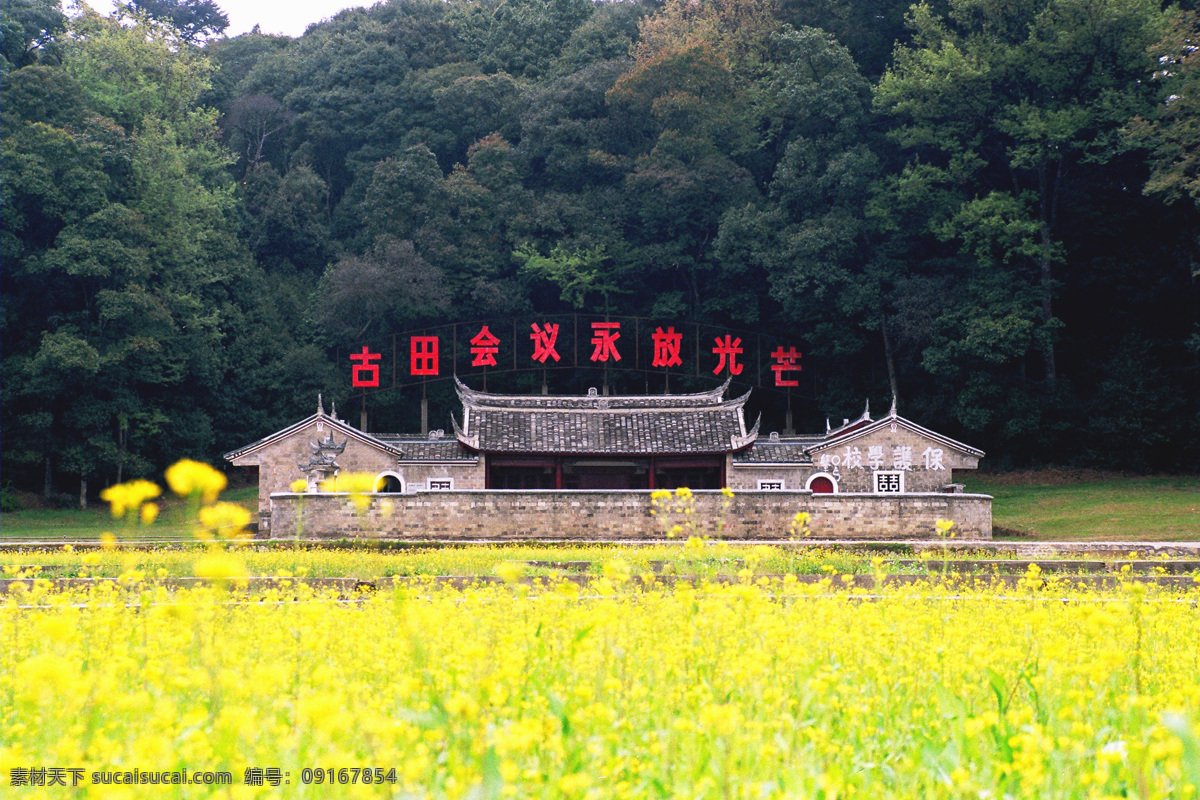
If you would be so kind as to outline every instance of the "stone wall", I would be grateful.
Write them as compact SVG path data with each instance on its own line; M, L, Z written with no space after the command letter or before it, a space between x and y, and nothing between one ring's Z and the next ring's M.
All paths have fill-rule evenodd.
M684 534L739 539L776 540L792 538L791 523L797 512L809 512L810 539L936 539L936 519L954 520L956 539L991 539L991 496L971 494L913 493L898 495L813 494L806 491L744 492L728 500L719 492L695 492L693 513L650 514L654 507L649 491L494 491L482 490L371 496L370 507L358 513L345 494L271 494L270 537L279 538L456 539L460 540L529 539L634 540L663 538L669 525L694 523Z

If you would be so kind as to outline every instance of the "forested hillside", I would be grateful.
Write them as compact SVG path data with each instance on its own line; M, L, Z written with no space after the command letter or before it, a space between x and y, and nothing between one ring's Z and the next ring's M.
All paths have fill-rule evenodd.
M902 414L988 451L991 464L1069 463L1138 470L1200 469L1200 32L1194 6L1135 0L713 0L596 3L589 0L391 0L314 25L298 39L250 34L226 39L218 8L203 0L152 0L105 17L88 10L70 17L53 0L6 0L2 16L2 406L4 482L76 495L188 456L211 459L311 412L317 393L347 403L345 352L365 339L449 321L560 313L612 313L769 332L805 352L794 408L801 430L900 398ZM413 395L380 395L378 419L408 426Z

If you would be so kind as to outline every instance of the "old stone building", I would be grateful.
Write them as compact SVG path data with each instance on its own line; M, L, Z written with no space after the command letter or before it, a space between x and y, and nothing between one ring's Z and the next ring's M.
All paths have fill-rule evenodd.
M456 380L462 411L453 421L453 436L436 431L424 436L362 432L319 406L315 415L226 455L233 465L258 469L261 532L286 536L279 524L300 525L298 503L307 496L308 516L328 504L315 500L320 480L345 472L366 472L374 476L379 498L392 497L386 507L406 509L394 522L375 522L397 535L442 534L440 521L455 520L445 532L468 529L508 536L532 535L546 522L565 539L604 533L624 537L649 518L649 495L655 490L689 487L700 495L727 487L735 492L749 525L771 526L795 513L799 501L815 504L848 535L932 535L935 516L948 514L946 503L957 503L964 535L991 537L990 498L962 495L953 470L975 469L983 452L899 417L895 405L879 420L868 413L820 435L759 437L759 421L747 427L743 408L749 395L727 399L729 382L705 393L647 396L606 396L591 390L584 396L504 395L475 391ZM746 530L744 535L773 539L763 530ZM332 524L310 519L309 532ZM880 502L898 497L908 498L907 506ZM346 517L335 534L356 523ZM542 513L529 513L527 496ZM959 499L927 497L959 494Z

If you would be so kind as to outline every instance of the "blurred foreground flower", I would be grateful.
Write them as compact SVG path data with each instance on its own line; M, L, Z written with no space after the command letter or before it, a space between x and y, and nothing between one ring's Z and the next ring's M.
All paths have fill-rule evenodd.
M198 513L198 517L201 527L207 531L222 539L230 540L243 539L246 532L245 527L251 521L252 515L250 511L238 505L227 502L219 502L213 505L201 508Z
M213 550L200 557L194 564L194 569L196 576L223 584L233 580L244 579L247 575L244 563L238 558L223 550Z
M364 512L371 504L370 494L377 492L381 487L382 481L377 479L371 473L359 472L347 472L322 482L320 486L322 492L348 492L358 512Z
M100 493L101 500L109 503L111 512L114 518L124 517L128 512L137 511L146 501L161 495L162 491L158 485L143 479L138 479L118 484L107 488Z
M181 496L200 495L204 503L213 503L221 491L225 489L227 481L224 475L209 465L185 458L168 468L165 474L168 484L173 492Z

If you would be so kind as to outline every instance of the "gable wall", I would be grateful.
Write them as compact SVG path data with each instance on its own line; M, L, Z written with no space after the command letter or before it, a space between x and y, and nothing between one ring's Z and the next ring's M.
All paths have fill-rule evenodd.
M310 445L325 437L333 429L334 441L340 444L345 439L349 439L344 452L335 459L344 472L369 472L376 474L386 471L396 471L397 456L349 437L324 421L314 419L310 424L252 453L233 459L231 463L236 466L259 466L259 499L260 526L270 517L270 493L291 491L290 484L297 479L306 477L298 465L309 461L312 453Z
M944 484L953 483L953 469L976 469L979 458L897 424L894 433L887 424L870 433L839 445L816 448L811 452L816 472L828 472L837 478L840 492L874 492L874 471L891 471L898 468L897 460L905 464L904 492L942 492ZM872 465L871 447L880 448L876 452L883 463Z

